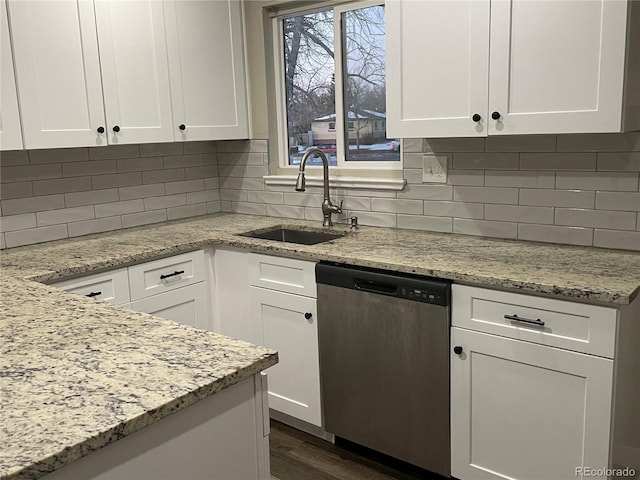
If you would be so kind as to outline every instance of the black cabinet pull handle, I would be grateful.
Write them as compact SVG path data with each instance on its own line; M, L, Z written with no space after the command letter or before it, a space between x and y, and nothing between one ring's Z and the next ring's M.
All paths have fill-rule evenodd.
M455 354L460 355L463 351L463 347L461 346L455 346L453 349Z
M312 313L308 312L307 311L304 315L305 319L309 320L310 319L312 318Z
M481 115L480 115L476 113L472 116L472 120L477 123L480 122L481 118L482 118Z
M186 125L184 124L180 124L178 128L182 131L184 131L186 129Z
M103 134L105 132L105 128L103 126L99 126L97 129L97 131L99 134Z
M100 291L96 292L89 292L91 293L84 295L87 297L93 298L94 297L100 296L103 293Z
M498 111L494 111L491 115L491 118L494 120L499 120L501 116L501 115Z
M118 133L120 131L120 127L118 125L114 125L112 129L114 132Z
M544 326L545 322L540 319L529 319L513 314L515 315L504 315L504 318L513 321L526 323L531 324L538 326Z
M179 275L184 274L184 271L175 271L175 272L170 274L162 275L160 277L161 280L175 276Z

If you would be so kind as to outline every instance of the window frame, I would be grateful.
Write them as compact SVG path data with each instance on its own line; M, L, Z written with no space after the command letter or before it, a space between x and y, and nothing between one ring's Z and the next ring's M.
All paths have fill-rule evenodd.
M275 85L276 120L278 163L278 174L289 175L298 170L298 165L289 165L289 142L287 124L286 95L284 77L284 35L283 18L295 15L302 15L322 11L333 10L335 78L340 80L339 85L336 80L335 99L335 114L336 148L337 166L331 166L331 172L338 175L370 176L378 178L384 175L394 179L402 178L403 164L403 153L401 148L399 161L346 161L345 156L345 143L348 133L345 127L344 96L344 63L342 29L342 17L345 12L376 6L381 6L385 4L384 0L354 0L347 2L327 5L322 2L308 8L281 11L272 18L273 54ZM323 167L310 165L306 168L319 169Z

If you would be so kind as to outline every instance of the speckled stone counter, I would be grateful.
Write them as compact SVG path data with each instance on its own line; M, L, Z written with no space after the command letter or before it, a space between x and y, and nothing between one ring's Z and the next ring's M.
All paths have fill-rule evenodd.
M1 263L6 272L11 271L17 276L43 282L175 254L217 244L249 249L253 251L314 260L322 260L426 275L485 287L519 290L525 293L551 295L581 301L611 304L629 304L640 290L640 253L587 247L580 247L386 228L362 227L353 234L345 225L331 227L336 231L348 232L345 237L325 243L310 246L282 243L239 236L238 233L285 224L314 229L319 228L319 222L289 220L278 218L230 214L219 214L205 217L168 223L8 250L1 254Z
M0 478L5 479L33 479L44 475L240 381L276 363L277 355L274 351L209 332L58 291L52 287L25 280L9 278L6 271L0 281L2 308L0 315L1 343L0 347L1 399Z

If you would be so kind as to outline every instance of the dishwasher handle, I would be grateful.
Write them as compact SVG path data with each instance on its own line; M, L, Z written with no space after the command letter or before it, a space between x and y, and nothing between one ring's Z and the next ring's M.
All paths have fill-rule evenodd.
M369 280L361 278L354 278L354 285L358 290L370 292L374 293L391 294L397 293L398 289L398 285L394 283L382 282L373 280Z

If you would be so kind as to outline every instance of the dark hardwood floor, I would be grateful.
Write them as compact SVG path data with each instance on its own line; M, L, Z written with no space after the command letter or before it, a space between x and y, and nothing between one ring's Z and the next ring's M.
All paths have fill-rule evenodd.
M434 480L445 480L445 477L433 474L394 460L366 449L342 442L337 446L273 420L272 419L270 439L271 461L271 480Z

